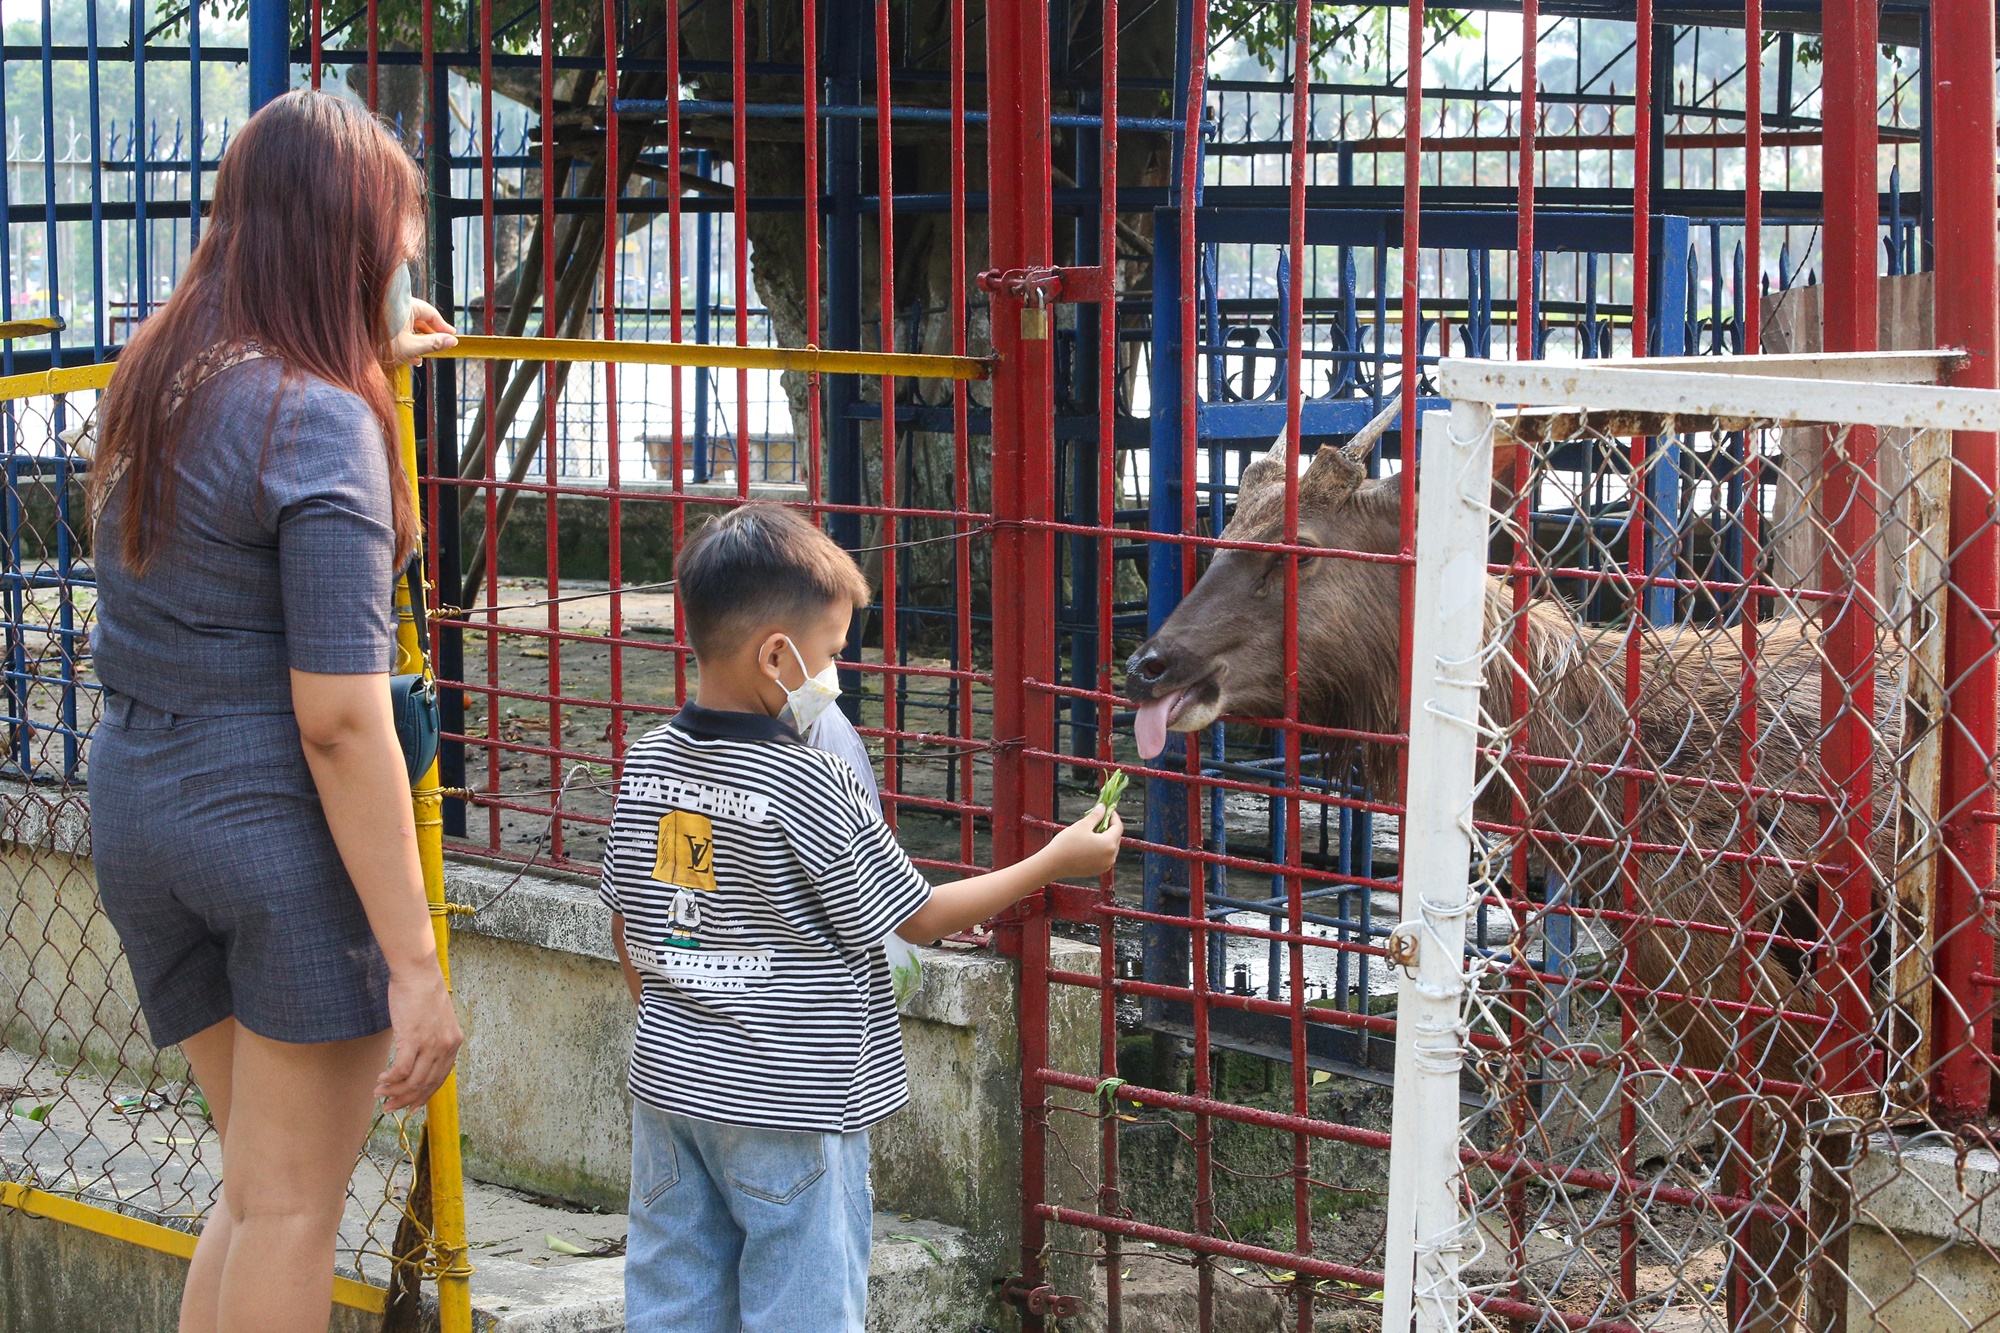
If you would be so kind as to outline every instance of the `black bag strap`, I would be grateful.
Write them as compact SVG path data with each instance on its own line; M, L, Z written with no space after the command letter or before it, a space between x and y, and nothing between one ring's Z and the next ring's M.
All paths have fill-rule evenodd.
M422 660L422 673L428 678L431 674L431 648L428 632L428 620L423 588L422 567L422 553L420 549L413 553L404 571L404 579L407 585L410 611L414 621L419 649Z

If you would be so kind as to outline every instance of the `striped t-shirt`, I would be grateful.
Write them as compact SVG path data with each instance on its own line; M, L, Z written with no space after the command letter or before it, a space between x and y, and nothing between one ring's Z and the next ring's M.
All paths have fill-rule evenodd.
M603 863L599 895L623 919L627 950L644 983L629 1080L632 1096L663 1111L728 1124L795 1131L846 1132L872 1126L908 1100L900 1031L882 940L927 901L931 892L842 760L804 745L788 723L759 714L717 711L691 704L628 751Z

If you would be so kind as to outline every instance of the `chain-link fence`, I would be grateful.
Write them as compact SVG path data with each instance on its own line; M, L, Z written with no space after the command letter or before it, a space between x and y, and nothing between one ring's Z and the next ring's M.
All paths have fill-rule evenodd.
M0 598L4 600L5 665L0 670L0 715L8 748L0 783L0 1165L0 1206L70 1223L128 1242L185 1255L218 1193L222 1156L208 1106L177 1050L156 1051L146 1034L117 937L99 902L92 864L87 745L102 695L90 669L88 637L96 601L82 488L92 447L91 423L108 365L0 380L6 475ZM463 1278L463 1225L456 1192L417 1187L426 1112L379 1117L352 1179L338 1241L336 1303L382 1312L401 1255L400 1287L448 1270ZM446 1328L469 1328L462 1281L447 1308ZM404 670L415 670L413 627L404 615ZM449 1084L427 1113L432 1117L456 1095ZM425 865L442 901L435 850ZM428 792L433 836L436 804L434 773ZM455 1181L456 1132L449 1153Z
M1676 1329L1988 1328L2000 1323L2000 1187L1987 1094L1993 1074L1992 725L1990 554L1991 480L1955 463L1951 432L1992 407L1931 388L1825 385L1689 374L1679 410L1660 398L1658 370L1556 386L1558 371L1460 377L1460 409L1425 432L1426 448L1466 452L1460 476L1425 469L1425 505L1460 509L1491 560L1479 650L1429 665L1477 704L1444 747L1478 759L1470 789L1422 789L1413 775L1429 761L1412 731L1411 829L1425 800L1448 812L1474 867L1469 893L1455 897L1448 866L1430 883L1411 862L1404 901L1402 1040L1424 1046L1416 1003L1443 1006L1446 1057L1420 1069L1422 1050L1399 1051L1397 1132L1416 1084L1466 1105L1427 1212L1420 1198L1401 1238L1391 1200L1389 1292L1408 1274L1417 1324ZM1583 409L1482 408L1494 401L1585 403ZM1419 570L1451 553L1419 540Z

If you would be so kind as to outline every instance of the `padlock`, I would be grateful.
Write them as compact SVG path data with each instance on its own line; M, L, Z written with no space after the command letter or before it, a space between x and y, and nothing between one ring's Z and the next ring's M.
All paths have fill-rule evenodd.
M1021 336L1023 340L1047 340L1049 336L1049 313L1045 306L1029 305L1024 307L1021 313Z

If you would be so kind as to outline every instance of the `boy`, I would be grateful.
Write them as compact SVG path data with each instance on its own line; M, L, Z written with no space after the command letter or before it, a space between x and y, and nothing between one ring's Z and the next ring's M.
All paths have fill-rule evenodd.
M1097 876L1112 867L1123 828L1114 814L1100 835L1097 808L1019 865L933 888L908 861L847 764L800 741L838 694L835 660L869 588L850 556L795 510L750 504L710 523L688 544L677 565L678 595L700 673L696 699L629 751L605 853L600 893L613 915L614 938L639 1014L629 1079L635 1105L626 1302L627 1329L642 1333L862 1333L873 1217L868 1130L907 1101L900 1035L882 943L890 933L922 944L985 920L1054 878Z

